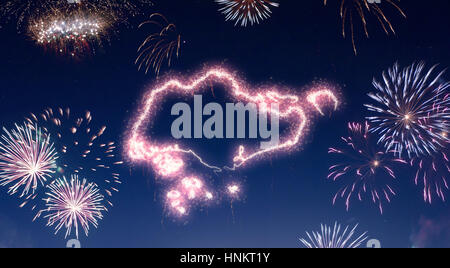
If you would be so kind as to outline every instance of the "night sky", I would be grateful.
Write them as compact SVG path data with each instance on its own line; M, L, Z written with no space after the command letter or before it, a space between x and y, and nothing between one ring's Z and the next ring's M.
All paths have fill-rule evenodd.
M165 65L160 73L191 74L206 65L220 64L234 70L251 85L272 84L299 90L315 81L327 81L341 89L343 104L338 112L318 119L301 150L257 162L238 172L221 175L205 174L211 181L220 183L228 178L237 181L244 187L241 199L232 203L224 201L206 208L194 208L186 219L177 219L165 216L161 196L166 188L156 182L152 168L126 163L121 169L123 184L113 200L115 206L107 213L97 229L93 228L87 237L80 235L82 247L284 247L301 247L299 240L308 231L320 230L320 223L352 225L359 223L358 232L368 231L369 237L380 240L383 247L450 247L450 207L437 199L433 205L424 204L420 188L413 184L414 171L409 168L398 169L396 187L399 194L381 216L376 206L368 201L353 203L348 213L341 199L334 207L331 199L342 184L327 181L328 167L334 163L327 153L329 147L340 143L340 137L347 134L347 122L363 122L368 114L363 105L370 101L366 94L373 90L371 81L398 61L403 67L422 60L430 66L439 63L442 70L450 65L449 2L444 0L422 1L401 1L401 5L409 17L405 20L390 6L385 9L396 29L397 36L386 36L373 18L369 21L370 39L365 39L360 25L355 29L359 56L354 56L350 39L342 39L337 2L324 7L322 0L282 1L279 8L274 8L272 17L259 25L243 28L224 21L224 16L218 12L218 5L211 0L155 0L156 4L145 13L160 12L176 24L184 41L179 58L169 70ZM107 124L107 136L123 145L127 129L143 94L156 80L155 75L139 72L134 64L137 48L148 32L131 27L122 27L93 55L80 60L72 60L47 52L23 34L18 34L14 25L4 25L0 32L0 125L10 128L31 112L37 113L48 107L68 107L80 111L90 110L98 124ZM8 195L6 186L0 189L0 247L65 247L66 241L63 231L57 234L41 219L33 223L34 211L18 208L20 201L17 197ZM226 151L236 147L224 140L206 141L187 141L213 159L227 161ZM161 135L170 135L170 129L163 129ZM166 112L162 121L172 120ZM141 20L131 19L135 26Z

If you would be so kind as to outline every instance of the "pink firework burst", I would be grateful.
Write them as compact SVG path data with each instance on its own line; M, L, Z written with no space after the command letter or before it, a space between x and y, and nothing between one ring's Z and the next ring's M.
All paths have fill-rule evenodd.
M48 179L52 177L56 170L56 161L58 157L54 146L50 141L50 137L43 135L40 129L36 127L22 126L16 125L16 128L10 131L3 127L4 132L0 140L0 186L10 185L8 192L12 195L17 193L23 187L21 197L26 196L31 197L40 185L43 186Z
M55 181L47 187L50 189L45 200L47 208L39 213L47 214L43 217L48 219L47 226L55 226L55 235L64 227L66 230L66 237L71 234L73 227L75 230L75 234L78 239L79 234L78 229L80 224L87 237L90 225L97 228L99 220L103 219L103 212L107 210L103 204L104 198L99 192L97 185L92 183L88 183L86 179L79 180L77 175L72 175L69 181L64 177Z
M389 153L385 153L383 149L379 148L371 141L369 131L370 127L367 121L365 124L353 123L348 123L349 133L349 137L341 137L346 146L341 148L330 148L329 153L341 156L341 163L331 166L328 178L334 181L342 181L345 185L335 195L333 199L333 205L338 198L344 198L347 210L349 209L352 198L356 198L361 202L364 195L369 195L373 203L377 204L382 214L383 212L383 203L387 202L391 202L392 196L397 195L391 185L395 178L394 165L399 164L407 164L407 162L399 158L395 158L394 154Z

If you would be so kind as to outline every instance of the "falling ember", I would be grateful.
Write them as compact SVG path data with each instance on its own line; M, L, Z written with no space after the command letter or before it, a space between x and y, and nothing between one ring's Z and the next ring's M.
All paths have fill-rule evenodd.
M4 132L0 140L0 186L9 186L9 193L12 195L22 190L21 197L34 194L38 187L45 185L48 179L50 179L56 171L56 163L58 156L54 144L50 142L50 137L44 135L41 129L35 125L31 126L22 126L16 125L16 129L9 131L3 127Z
M138 48L138 56L135 62L138 66L138 70L145 69L145 74L152 68L158 77L162 66L166 61L169 68L174 57L179 58L182 43L181 36L175 24L171 23L161 14L155 13L150 16L150 20L144 22L138 27L141 28L148 25L155 25L159 27L154 33L150 34Z
M215 0L215 2L222 6L219 10L221 12L226 16L226 21L235 21L235 25L239 25L245 27L249 24L253 25L258 24L262 21L267 19L272 15L271 7L279 7L279 3L277 1L269 0Z
M386 35L395 34L394 27L390 20L383 10L381 6L385 3L389 4L406 19L406 15L400 6L396 3L401 0L387 0L376 4L376 1L362 0L337 0L340 2L339 7L340 16L342 21L342 34L344 38L347 36L347 30L350 26L350 33L354 52L357 56L357 50L355 32L356 22L354 21L354 17L359 17L366 36L369 39L368 21L368 17L372 16L376 18ZM327 5L328 0L324 0L324 4Z

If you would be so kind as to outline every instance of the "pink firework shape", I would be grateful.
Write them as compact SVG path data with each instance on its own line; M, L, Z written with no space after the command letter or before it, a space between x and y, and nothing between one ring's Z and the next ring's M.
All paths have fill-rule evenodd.
M160 107L159 103L167 96L174 93L183 96L191 96L206 90L211 83L218 83L228 90L232 98L238 101L245 101L257 104L261 108L266 109L275 103L279 107L278 111L270 110L282 120L288 122L290 126L290 134L280 144L264 149L249 149L242 145L237 149L237 153L232 156L233 162L231 167L224 167L232 171L241 168L253 161L278 152L286 152L298 148L301 144L307 133L315 112L324 115L323 108L332 103L334 111L338 109L340 102L335 91L331 86L324 84L312 86L303 95L296 95L288 93L283 93L275 88L252 90L228 70L221 67L212 67L204 70L186 79L172 77L164 82L153 87L145 95L142 104L128 134L126 149L129 159L133 162L143 162L150 163L157 174L165 178L176 178L180 183L169 190L166 196L169 207L178 215L185 215L190 202L196 199L212 200L214 196L210 191L206 189L205 184L198 176L192 176L185 171L186 164L183 155L189 155L195 158L204 166L220 173L223 169L208 162L192 149L186 148L177 143L167 144L159 144L144 136L152 117L156 116L156 112ZM237 194L235 185L229 184L225 193L232 198Z

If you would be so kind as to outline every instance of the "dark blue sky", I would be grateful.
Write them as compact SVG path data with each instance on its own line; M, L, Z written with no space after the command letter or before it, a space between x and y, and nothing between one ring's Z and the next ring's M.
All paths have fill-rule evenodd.
M392 8L385 9L396 28L397 37L386 37L374 20L370 21L371 40L363 39L360 26L357 35L359 55L355 57L349 39L343 40L340 34L340 22L336 3L324 8L321 0L296 1L281 1L281 7L275 9L271 19L255 27L239 28L225 22L213 0L163 0L147 13L160 12L176 23L186 43L182 47L181 56L171 70L182 73L191 73L206 64L224 63L235 69L251 84L273 83L299 88L320 78L334 83L341 87L345 104L332 118L319 119L303 150L265 162L261 162L230 176L241 181L245 189L245 199L234 204L234 220L229 203L225 202L202 211L196 209L185 222L165 217L159 195L164 188L154 182L154 175L147 169L137 166L125 166L122 171L124 184L114 199L115 206L106 216L97 230L91 230L89 238L82 237L81 242L84 247L300 247L298 239L304 232L318 229L322 223L360 224L360 231L369 231L369 236L380 240L384 247L412 247L411 237L424 226L440 226L438 234L432 234L424 228L426 245L436 247L449 246L449 206L439 201L430 207L422 201L420 189L411 184L413 175L407 168L399 171L398 196L381 217L375 206L368 202L354 203L349 213L341 202L333 207L330 200L340 185L326 181L328 168L332 162L327 153L328 147L338 144L340 136L346 134L346 124L350 121L363 121L366 114L363 104L367 102L373 76L380 77L381 72L397 61L404 66L423 59L430 64L440 63L443 68L450 66L450 38L448 33L450 4L444 0L400 2L409 17L405 21ZM144 90L155 81L154 75L139 73L133 63L136 55L136 50L145 33L135 29L123 29L93 57L80 61L68 61L46 53L25 36L16 34L13 27L0 29L0 125L10 127L30 112L38 112L47 107L72 107L82 110L90 110L98 122L106 122L110 136L121 143L129 121ZM27 210L18 208L19 201L14 197L8 196L4 187L0 193L0 246L64 247L65 243L64 234L53 235L53 230L45 226L43 221L31 222L33 214ZM213 147L203 148L211 157L220 158L219 152L227 146L218 141ZM225 178L211 176L219 181Z

